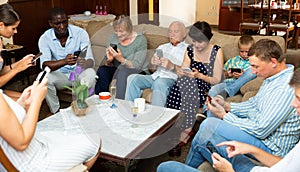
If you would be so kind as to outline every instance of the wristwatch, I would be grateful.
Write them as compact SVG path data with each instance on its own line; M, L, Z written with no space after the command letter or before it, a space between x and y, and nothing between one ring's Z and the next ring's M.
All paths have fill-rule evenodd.
M122 65L126 65L127 59L123 59L125 60L120 64Z

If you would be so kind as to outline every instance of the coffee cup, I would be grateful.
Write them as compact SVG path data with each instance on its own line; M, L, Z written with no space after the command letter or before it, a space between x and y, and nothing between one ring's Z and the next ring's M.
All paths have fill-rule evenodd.
M137 98L135 99L134 100L134 106L138 108L138 113L141 113L145 111L145 99L143 98Z
M110 98L111 97L109 92L100 92L99 95L99 99L102 101L108 101Z

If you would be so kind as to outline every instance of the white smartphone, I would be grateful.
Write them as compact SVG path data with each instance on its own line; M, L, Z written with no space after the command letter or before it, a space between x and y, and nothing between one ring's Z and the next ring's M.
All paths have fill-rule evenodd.
M182 70L188 72L193 72L190 68L186 67L182 67Z
M46 66L43 71L39 73L36 79L38 81L39 81L40 84L44 78L47 77L48 73L49 74L51 70L48 66Z

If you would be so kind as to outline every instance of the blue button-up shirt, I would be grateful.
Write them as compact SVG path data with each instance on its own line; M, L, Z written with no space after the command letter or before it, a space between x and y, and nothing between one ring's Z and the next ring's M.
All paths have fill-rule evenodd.
M94 60L91 48L91 45L88 34L85 30L79 27L75 26L69 24L68 27L69 34L65 47L62 47L60 41L56 38L55 33L53 28L50 29L45 32L40 38L38 44L40 52L42 52L40 63L41 68L42 68L42 64L46 61L53 61L58 60L65 59L68 54L72 54L76 51L81 50L85 47L88 46L88 47L85 59L92 59ZM68 74L72 71L75 70L76 64L74 65L66 65L60 68L59 71L63 73Z
M297 114L295 109L291 107L291 103L294 97L294 90L288 85L293 74L294 67L288 64L288 68L275 75L265 79L258 92L255 96L244 102L240 103L231 103L231 111L224 116L224 120L232 125L237 126L246 132L261 140L272 152L273 154L284 157L296 144L299 140L300 130L300 118Z

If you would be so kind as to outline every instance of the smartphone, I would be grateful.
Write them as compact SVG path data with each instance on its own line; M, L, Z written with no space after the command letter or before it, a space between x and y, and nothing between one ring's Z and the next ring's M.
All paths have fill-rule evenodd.
M32 61L32 63L36 62L41 56L42 54L42 52L40 52L36 55L35 56Z
M187 67L182 67L183 71L188 72L193 72L192 69L191 69Z
M236 73L241 73L242 71L242 69L240 68L231 68L230 71L231 69L231 73L238 72Z
M115 44L110 44L111 47L117 52L118 52L117 49L117 45Z
M209 151L211 153L215 152L218 153L217 148L216 150L216 146L215 148L212 143L209 141L208 141L206 145L206 147Z
M157 57L160 57L158 58L163 57L163 51L160 49L156 49L156 53Z
M85 58L86 56L88 46L86 46L81 50L75 51L73 54L73 55L81 58Z
M38 75L36 79L38 81L39 81L40 84L44 78L50 73L51 70L47 65L42 72L38 74Z
M79 51L75 51L73 54L73 55L78 57L80 55L81 51L80 49Z

